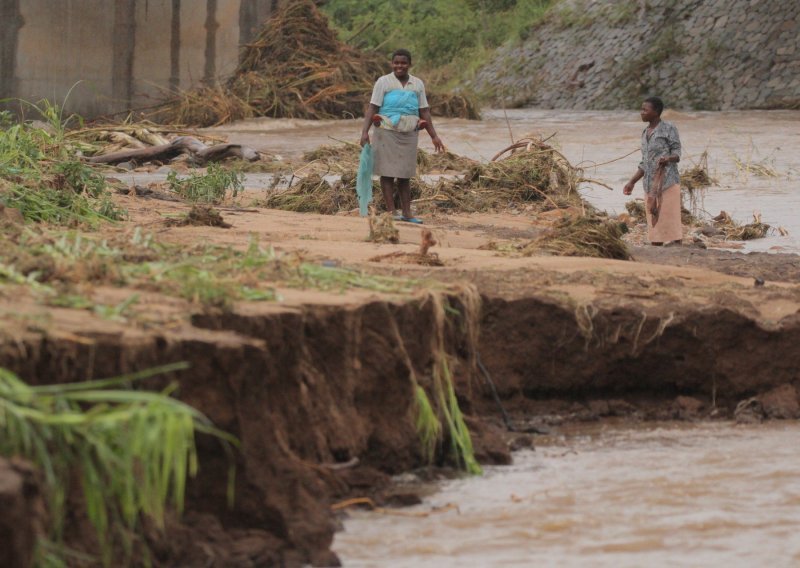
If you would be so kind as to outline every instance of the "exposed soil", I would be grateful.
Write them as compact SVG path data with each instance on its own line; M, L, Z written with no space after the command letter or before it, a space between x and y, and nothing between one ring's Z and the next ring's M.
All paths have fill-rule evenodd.
M218 566L333 565L338 561L329 548L338 522L329 506L348 497L370 496L380 503L393 503L388 476L424 465L414 426L414 377L427 385L439 339L454 362L455 385L480 459L486 463L508 463L510 448L531 443L527 434L506 434L487 384L472 363L478 351L503 401L522 426L623 415L634 419L733 416L739 401L763 394L750 407L755 418L795 416L800 358L800 296L794 255L756 256L690 249L635 250L634 255L664 264L558 257L511 258L478 248L515 230L521 234L538 229L523 215L467 215L425 219L444 267L371 262L376 255L419 254L420 228L398 224L399 245L370 243L368 221L354 216L326 216L265 210L233 210L225 215L232 227L225 231L193 226L165 228L165 217L187 212L188 205L128 197L121 197L132 221L107 232L129 234L138 226L170 242L188 245L201 240L245 249L253 232L280 252L301 251L306 259L429 281L448 298L450 316L440 326L432 293L401 296L362 291L279 290L283 302L237 304L228 312L201 309L171 297L144 291L129 324L103 319L89 311L41 306L10 286L0 292L0 364L34 384L110 376L176 361L190 361L191 369L146 382L155 389L177 380L180 398L206 414L216 425L238 437L236 499L233 509L226 504L227 457L215 441L199 439L201 473L190 485L186 515L171 523L166 538L153 533L151 543L156 563ZM110 303L127 297L131 291L96 287L93 299ZM471 317L475 289L481 296L482 308ZM763 286L753 286L754 269L767 281Z
M37 538L45 533L46 513L42 491L42 483L37 471L31 464L15 458L9 459L0 458L0 521L0 565L25 567L33 565L33 551Z
M634 247L633 254L637 261L658 264L666 264L676 266L696 266L724 273L753 279L760 278L766 281L800 283L800 256L793 254L769 253L758 252L744 253L713 249L705 250L687 247L671 247L663 248L648 246L648 247Z

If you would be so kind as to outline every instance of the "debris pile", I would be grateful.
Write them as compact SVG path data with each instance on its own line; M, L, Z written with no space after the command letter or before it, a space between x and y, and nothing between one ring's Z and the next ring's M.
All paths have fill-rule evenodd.
M524 256L531 256L543 251L560 256L577 256L607 258L623 260L631 260L631 255L622 237L626 230L625 224L597 215L591 215L579 216L564 216L552 229L533 241L521 250Z
M326 119L335 118L350 118L362 116L375 80L389 71L386 56L377 53L360 51L338 40L327 19L311 0L298 0L286 3L268 20L255 40L243 48L239 65L232 77L223 85L207 86L179 93L154 111L151 116L156 122L205 127L258 116L280 118ZM460 95L442 95L431 91L429 100L433 114L479 119L477 109L471 101Z

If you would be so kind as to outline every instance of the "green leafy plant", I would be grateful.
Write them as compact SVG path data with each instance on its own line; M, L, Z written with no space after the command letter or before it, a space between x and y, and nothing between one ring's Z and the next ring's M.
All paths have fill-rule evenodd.
M143 372L111 379L53 385L29 386L8 370L0 369L0 455L22 455L40 468L45 478L51 522L50 542L59 543L63 535L67 496L71 487L80 487L88 518L95 529L104 565L111 566L114 542L122 543L128 560L132 551L133 537L141 528L141 521L144 516L163 528L165 511L170 505L182 511L187 478L196 474L198 466L194 437L199 432L215 436L227 445L238 443L233 437L217 429L198 411L170 397L174 384L162 393L127 389L136 381L158 374L177 371L188 367L182 362ZM115 566L127 563L115 557Z
M43 127L41 123L13 122L7 113L2 118L5 127L0 130L0 203L19 210L27 221L73 226L82 225L93 227L104 221L118 220L124 217L124 212L111 202L104 177L85 164L75 158L79 150L65 139L65 126L73 117L63 120L60 108L45 101L37 105L25 103L46 121Z
M171 190L177 193L185 199L193 202L214 203L219 203L224 200L229 190L234 200L243 187L244 174L235 170L223 169L219 164L212 164L207 169L206 174L192 173L185 177L179 178L176 172L172 171L168 174L167 181Z

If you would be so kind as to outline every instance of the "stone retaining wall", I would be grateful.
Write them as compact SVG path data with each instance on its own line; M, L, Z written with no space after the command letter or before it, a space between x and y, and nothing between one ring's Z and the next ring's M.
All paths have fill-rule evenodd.
M800 108L800 1L775 0L567 0L556 5L543 23L531 30L528 39L521 45L501 49L491 63L479 72L472 86L498 105L521 107L613 109L637 106L643 97L658 94L671 107L692 109Z

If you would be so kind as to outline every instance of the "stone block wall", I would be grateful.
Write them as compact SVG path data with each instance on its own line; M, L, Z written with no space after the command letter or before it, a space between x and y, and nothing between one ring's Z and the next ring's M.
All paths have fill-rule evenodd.
M478 73L471 86L496 104L509 107L534 106L546 108L611 109L636 107L645 96L660 95L670 107L689 109L800 108L800 1L772 0L566 0L554 6L545 20L529 32L528 39L522 44L501 49L490 63Z

